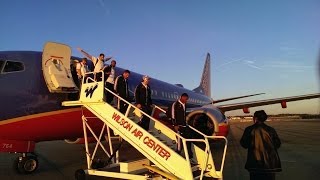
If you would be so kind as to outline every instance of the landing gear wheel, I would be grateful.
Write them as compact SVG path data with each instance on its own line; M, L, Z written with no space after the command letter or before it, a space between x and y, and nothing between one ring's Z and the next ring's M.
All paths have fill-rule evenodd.
M36 156L25 156L27 157L20 156L22 157L17 157L15 161L14 162L14 167L17 172L23 174L30 174L36 171L39 165L38 161Z
M75 173L75 179L78 180L85 180L86 178L86 174L84 170L82 169L78 169Z

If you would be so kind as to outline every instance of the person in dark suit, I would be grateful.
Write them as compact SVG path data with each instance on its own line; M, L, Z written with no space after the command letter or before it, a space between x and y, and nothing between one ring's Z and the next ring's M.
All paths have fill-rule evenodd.
M280 159L277 150L280 146L281 142L274 128L270 127L263 122L266 121L268 117L264 110L260 110L255 112L253 118L254 124L246 128L240 141L241 146L248 150L247 155L247 161L245 167L250 173L250 180L275 180L275 172L279 172L282 171Z
M186 119L186 104L189 98L188 94L187 93L183 93L177 101L172 104L168 111L170 111L170 113L166 113L171 115L171 117L170 117L173 123L175 131L179 133L182 137L189 139L190 138L191 140L192 136L192 130L187 126ZM177 150L176 152L180 154L182 149L182 142L180 138L178 136L177 138ZM193 154L191 148L191 142L187 142L187 146L189 157L191 160L193 158Z
M129 93L128 84L128 80L130 73L130 71L129 70L125 70L122 74L117 77L115 81L114 87L116 94L117 94L122 98L127 101L129 101ZM123 101L119 99L118 102L118 107L120 111L120 112L124 114L126 111L127 104Z
M142 82L137 85L134 94L137 108L138 108L145 112L146 114L151 115L152 108L151 107L152 103L151 94L151 90L149 84L150 78L146 75L142 77ZM139 123L139 125L148 131L149 130L149 126L150 120L147 116L143 115L141 120Z

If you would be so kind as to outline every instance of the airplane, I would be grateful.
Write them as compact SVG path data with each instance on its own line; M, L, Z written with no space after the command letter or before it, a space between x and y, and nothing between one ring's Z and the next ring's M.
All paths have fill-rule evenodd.
M60 104L64 101L77 100L79 95L79 89L77 86L77 77L73 66L74 60L81 61L82 58L71 56L71 49L69 46L52 42L47 42L42 51L0 51L0 82L1 86L0 91L0 107L1 111L0 116L0 152L18 153L21 154L14 162L14 166L18 173L29 174L35 171L39 166L36 154L34 152L36 143L44 141L63 140L72 144L77 143L82 144L84 143L81 117L82 107L64 107ZM223 113L233 110L242 109L244 113L250 113L249 108L253 107L280 103L282 108L287 108L287 102L320 97L320 93L248 102L219 105L214 104L237 99L260 95L261 93L216 100L211 99L211 83L210 54L208 53L206 57L205 63L200 84L197 88L190 90L185 88L180 84L171 84L152 77L150 84L152 91L152 99L154 104L163 107L168 107L168 105L177 100L180 94L188 92L189 98L187 105L187 110L188 114L187 119L188 123L196 127L210 135L220 135L227 136L229 129L228 119ZM129 82L129 88L132 96L136 85L140 83L143 75L135 72L131 71ZM102 128L102 121L90 120L88 122L95 132ZM121 74L125 69L116 66L116 75ZM60 45L69 47L68 51L59 49ZM158 112L154 115L161 119L161 113ZM55 45L55 49L49 49L51 44ZM52 55L51 51L53 51L57 54Z

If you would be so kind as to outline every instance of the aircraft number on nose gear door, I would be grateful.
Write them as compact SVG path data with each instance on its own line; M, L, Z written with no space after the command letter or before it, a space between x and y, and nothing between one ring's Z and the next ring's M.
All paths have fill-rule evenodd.
M3 143L3 149L12 149L13 145L14 144L9 144Z

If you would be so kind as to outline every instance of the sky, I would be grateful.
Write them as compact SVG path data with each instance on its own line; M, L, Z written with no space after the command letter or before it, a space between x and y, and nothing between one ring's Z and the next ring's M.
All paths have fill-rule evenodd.
M74 56L83 56L75 49L79 46L94 56L102 52L109 56L113 56L117 61L117 65L170 83L179 83L191 90L199 85L206 54L211 53L211 74L212 98L218 99L257 93L266 93L265 95L234 101L227 103L292 96L319 92L319 72L318 60L320 45L320 0L285 0L279 1L231 0L143 0L130 1L126 0L57 0L53 1L45 0L0 0L0 51L7 50L32 50L41 51L46 41L53 41L67 44L72 47ZM281 109L280 105L267 106L251 109L251 113L258 109L265 109L269 114L286 113L307 113L320 114L320 99L311 100L288 103L288 109ZM227 114L244 114L240 111L234 111Z

